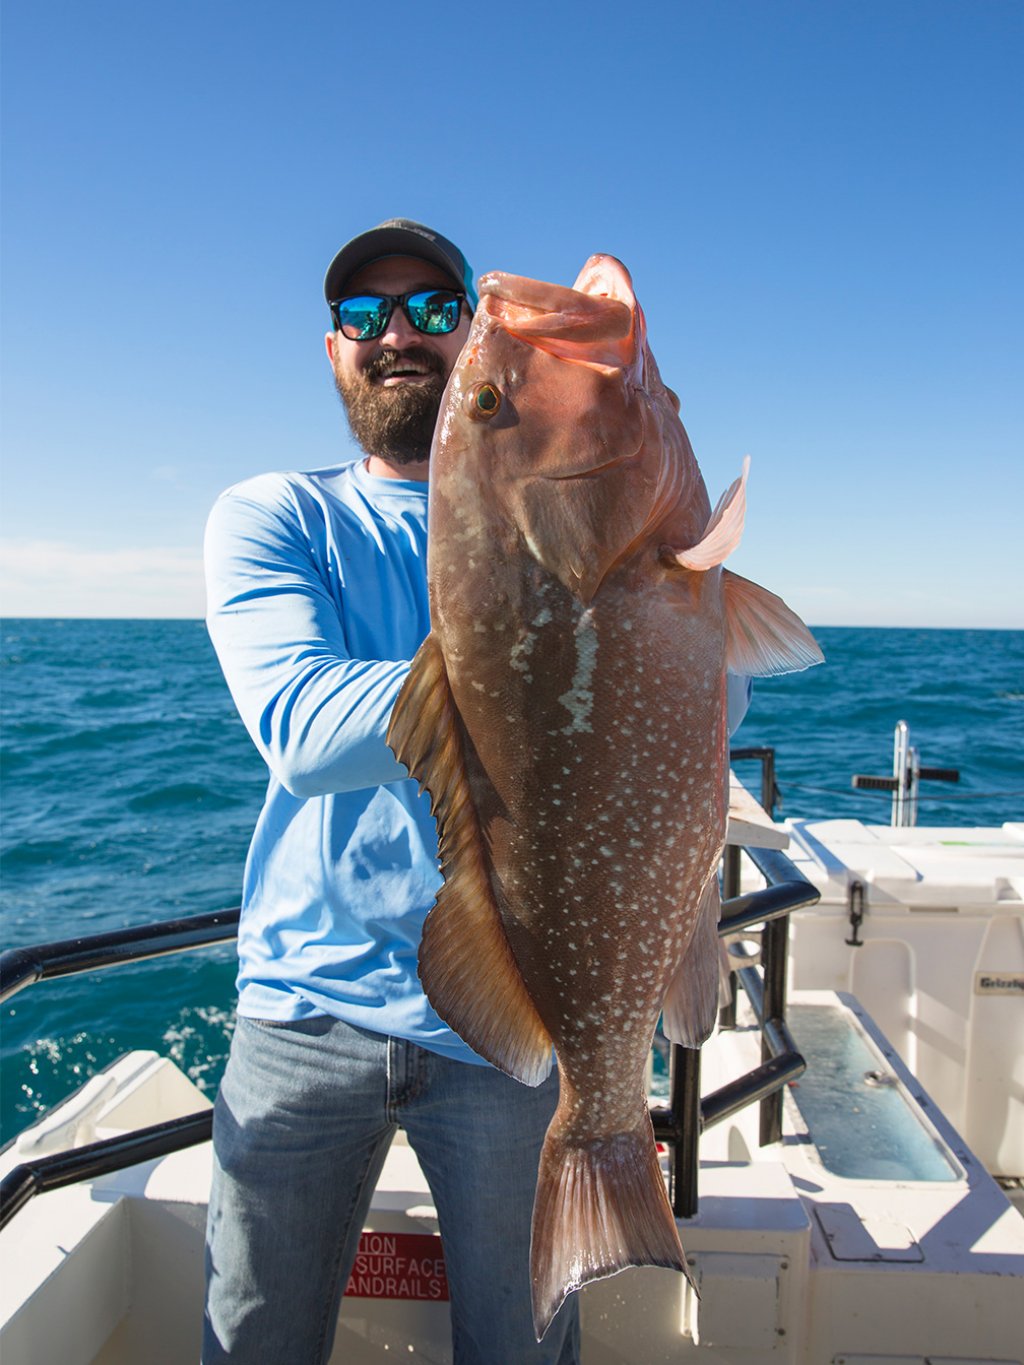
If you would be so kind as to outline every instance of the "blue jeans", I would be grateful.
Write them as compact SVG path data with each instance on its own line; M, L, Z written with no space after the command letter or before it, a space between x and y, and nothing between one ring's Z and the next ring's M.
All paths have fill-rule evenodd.
M532 1327L529 1263L530 1223L541 1142L557 1101L557 1075L533 1090L490 1068L447 1059L410 1043L319 1016L286 1025L240 1018L214 1113L214 1171L207 1231L207 1296L202 1365L321 1365L330 1354L341 1297L353 1264L360 1234L391 1139L399 1126L405 1129L432 1191L440 1225L449 1286L455 1365L577 1365L580 1335L576 1295L564 1305L539 1346Z

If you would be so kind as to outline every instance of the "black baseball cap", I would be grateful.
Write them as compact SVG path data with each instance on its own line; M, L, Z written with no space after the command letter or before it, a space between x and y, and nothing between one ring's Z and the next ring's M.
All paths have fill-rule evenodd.
M423 224L402 217L385 221L352 239L339 250L327 270L324 283L325 299L330 303L341 297L347 282L358 269L372 261L385 257L398 255L419 258L436 265L450 275L459 289L465 292L471 307L475 309L478 302L471 268L461 251L447 238Z

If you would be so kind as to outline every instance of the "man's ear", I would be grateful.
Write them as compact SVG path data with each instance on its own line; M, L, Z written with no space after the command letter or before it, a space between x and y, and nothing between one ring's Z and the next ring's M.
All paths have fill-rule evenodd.
M325 335L325 342L327 354L332 370L334 369L335 359L335 333L329 330Z

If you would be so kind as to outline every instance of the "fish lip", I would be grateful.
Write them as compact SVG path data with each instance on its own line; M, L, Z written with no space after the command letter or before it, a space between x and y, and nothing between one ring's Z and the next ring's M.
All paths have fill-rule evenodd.
M567 286L558 285L500 271L491 271L482 276L479 282L480 306L493 315L497 311L493 305L496 300L515 307L533 317L554 316L577 313L587 307L588 296Z
M591 297L559 286L551 286L563 296L560 307L542 307L517 297L512 291L502 292L495 288L484 291L482 287L479 311L499 324L512 335L534 344L565 338L585 343L595 331L604 340L624 340L629 337L632 326L632 315L627 306L615 300L601 299L599 307L589 307L586 301Z
M640 362L642 349L642 325L639 321L639 309L631 293L625 297L550 284L501 272L490 272L480 279L480 303L476 316L483 327L502 328L509 336L561 360L586 366L609 375L617 371L635 371ZM592 258L579 279L600 281L600 275L589 267L600 258Z

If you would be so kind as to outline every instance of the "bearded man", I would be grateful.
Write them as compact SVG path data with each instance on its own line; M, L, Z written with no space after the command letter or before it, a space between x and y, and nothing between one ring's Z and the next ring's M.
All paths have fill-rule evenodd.
M269 770L268 790L246 862L239 934L238 1023L214 1115L214 1175L209 1208L203 1365L321 1365L331 1354L340 1304L378 1175L394 1133L403 1128L431 1187L443 1240L455 1365L570 1365L578 1360L578 1308L572 1295L538 1346L533 1335L529 1277L530 1220L540 1148L557 1100L557 1077L531 1090L485 1064L435 1015L418 982L417 955L423 923L440 886L435 825L428 804L384 742L390 714L414 654L429 630L426 572L427 484L430 446L444 385L467 335L476 297L466 258L450 240L416 222L396 218L356 237L335 255L324 282L332 323L325 341L338 392L365 457L322 470L263 475L229 489L211 512L206 541L208 628L235 703Z

